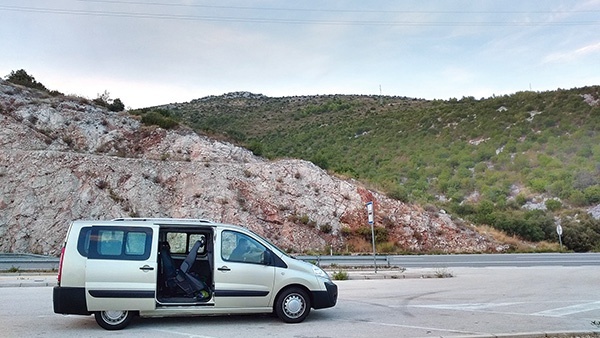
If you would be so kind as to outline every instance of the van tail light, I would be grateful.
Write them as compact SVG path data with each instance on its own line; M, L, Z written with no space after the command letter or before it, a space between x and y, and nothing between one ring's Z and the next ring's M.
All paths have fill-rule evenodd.
M63 260L64 259L65 247L63 246L61 250L61 253L59 261L58 273L57 277L59 287L60 286L62 274Z

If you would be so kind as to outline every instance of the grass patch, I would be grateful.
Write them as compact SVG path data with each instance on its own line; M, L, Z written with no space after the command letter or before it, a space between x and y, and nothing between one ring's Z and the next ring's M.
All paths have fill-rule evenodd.
M12 267L5 271L12 273L15 273L20 271L20 268L18 266L14 266L14 264Z
M449 278L454 277L453 273L446 268L437 268L434 272L434 276L437 278Z

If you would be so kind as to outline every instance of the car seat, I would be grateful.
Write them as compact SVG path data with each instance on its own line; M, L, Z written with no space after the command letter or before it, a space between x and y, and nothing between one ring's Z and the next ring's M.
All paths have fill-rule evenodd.
M174 262L170 254L170 248L168 242L163 242L160 249L161 260L163 268L163 275L166 287L171 290L177 286L185 293L186 297L197 298L206 298L208 295L206 284L201 281L198 277L189 272L196 259L198 250L202 245L202 241L198 240L194 245L185 259L182 263L179 269L175 268Z

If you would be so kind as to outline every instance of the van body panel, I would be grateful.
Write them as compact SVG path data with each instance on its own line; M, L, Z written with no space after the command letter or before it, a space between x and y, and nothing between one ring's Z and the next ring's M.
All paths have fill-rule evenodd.
M288 256L282 258L289 268L282 269L278 269L278 273L277 273L274 287L278 290L280 290L290 285L298 285L302 286L309 291L322 291L326 290L322 281L317 277L315 275L312 269L312 264L304 262Z
M160 307L151 311L140 311L139 313L140 317L169 317L192 316L218 315L235 314L259 314L272 312L272 307L240 308L241 307L229 308L224 307L220 308L214 307L178 307L176 308Z
M85 285L87 306L89 311L113 310L153 310L156 305L155 297L158 265L157 267L158 226L153 225L148 227L100 226L93 226L91 232L92 240L90 244L85 270Z
M271 266L244 263L226 262L217 259L217 270L215 276L215 305L219 308L231 308L268 307L271 301L275 272L275 268Z
M82 227L85 225L71 223L67 235L64 247L61 278L60 285L66 287L78 287L83 288L85 281L85 270L86 258L82 256L77 250L77 246L78 242L76 237L78 237Z

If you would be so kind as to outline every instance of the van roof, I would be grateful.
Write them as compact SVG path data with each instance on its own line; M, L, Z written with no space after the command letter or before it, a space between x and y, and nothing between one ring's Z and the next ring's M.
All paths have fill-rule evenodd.
M212 221L205 219L197 219L175 218L114 218L116 219L112 219L112 221L133 221L154 222L174 222L172 221L178 222L182 222L203 223L213 223Z
M91 226L96 225L105 226L123 224L130 226L153 224L187 227L202 226L208 226L217 227L215 226L248 231L250 230L245 227L237 225L217 223L204 219L169 218L117 218L110 220L77 220L72 223L77 224L80 226Z

